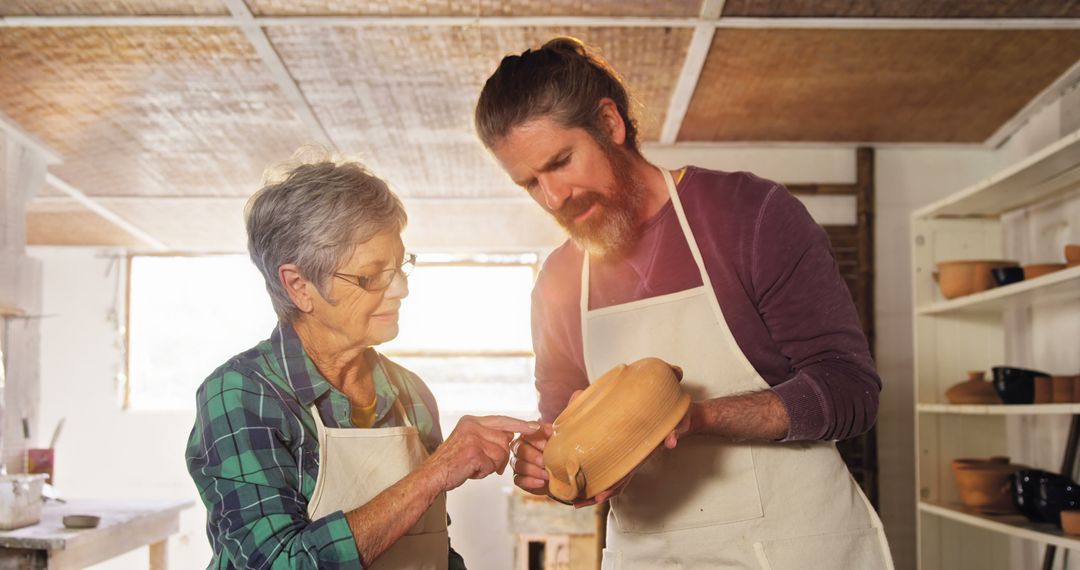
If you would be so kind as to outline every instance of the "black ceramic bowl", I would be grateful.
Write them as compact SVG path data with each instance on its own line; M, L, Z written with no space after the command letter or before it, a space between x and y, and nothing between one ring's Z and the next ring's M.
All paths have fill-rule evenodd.
M1060 475L1050 473L1041 477L1038 483L1038 495L1037 506L1042 519L1061 527L1060 513L1064 510L1072 510L1080 508L1080 485L1068 478Z
M999 366L992 368L994 389L1005 404L1032 404L1034 400L1034 379L1039 376L1050 377L1050 375L1044 372L1020 368Z
M1010 489L1014 503L1020 512L1033 523L1045 522L1038 508L1039 488L1042 480L1047 476L1054 476L1054 474L1043 470L1033 469L1026 469L1015 472L1009 477Z
M1022 267L998 267L991 270L994 281L998 286L1002 286L1022 281L1024 280L1024 273Z

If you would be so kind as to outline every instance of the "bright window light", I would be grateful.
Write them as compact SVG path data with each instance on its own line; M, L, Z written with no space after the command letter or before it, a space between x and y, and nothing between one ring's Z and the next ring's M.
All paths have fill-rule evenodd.
M399 338L377 349L421 376L434 393L445 421L464 414L506 413L524 416L535 416L536 404L530 334L530 297L537 265L537 256L476 255L462 256L423 254L409 279L410 296L402 304ZM260 275L244 255L186 256L133 256L130 263L128 407L137 410L171 410L192 408L196 387L224 361L268 337L277 321Z

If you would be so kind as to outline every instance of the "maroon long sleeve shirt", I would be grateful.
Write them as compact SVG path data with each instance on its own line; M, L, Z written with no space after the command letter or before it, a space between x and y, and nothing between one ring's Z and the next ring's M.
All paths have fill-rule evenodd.
M826 233L814 222L802 204L785 187L745 172L727 173L689 167L676 187L728 326L748 360L782 400L791 420L787 440L827 440L848 438L869 430L876 418L881 385L849 291L839 273ZM544 421L552 421L566 405L572 392L588 386L583 356L580 314L581 249L568 242L553 252L545 262L533 292L532 321L540 413ZM618 260L592 259L589 308L596 309L699 287L702 281L670 200L647 224L633 252Z

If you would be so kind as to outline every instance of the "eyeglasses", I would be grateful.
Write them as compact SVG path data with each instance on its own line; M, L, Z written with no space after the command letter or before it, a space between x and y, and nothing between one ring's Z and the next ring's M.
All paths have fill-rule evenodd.
M402 263L395 267L386 269L372 275L367 276L338 273L334 273L333 275L361 288L366 291L372 293L381 291L389 287L399 272L403 278L407 278L415 266L416 258L415 254L407 253Z

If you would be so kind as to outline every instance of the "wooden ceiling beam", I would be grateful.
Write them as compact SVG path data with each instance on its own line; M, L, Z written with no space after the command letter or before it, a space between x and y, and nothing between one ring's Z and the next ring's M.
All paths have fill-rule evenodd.
M234 17L211 16L0 16L0 27L241 27L245 25L260 27L291 26L304 27L598 27L695 28L702 24L702 18L619 16L347 16L254 17L241 21ZM985 29L1080 29L1080 18L848 18L824 17L802 18L721 17L713 20L712 26L719 28L759 28L780 29L791 28L822 29L944 29L948 30Z
M62 192L96 214L141 240L156 251L166 251L170 249L168 245L153 236L110 209L104 206L69 183L51 173L46 173L46 183Z
M705 0L701 8L700 21L695 27L679 78L674 88L659 139L660 144L670 144L675 143L696 88L716 31L715 23L722 13L725 0Z
M338 148L315 113L282 59L271 43L264 30L256 21L244 0L223 0L237 25L249 40L269 71L296 114L306 126L310 134L319 142L329 148L339 152Z

